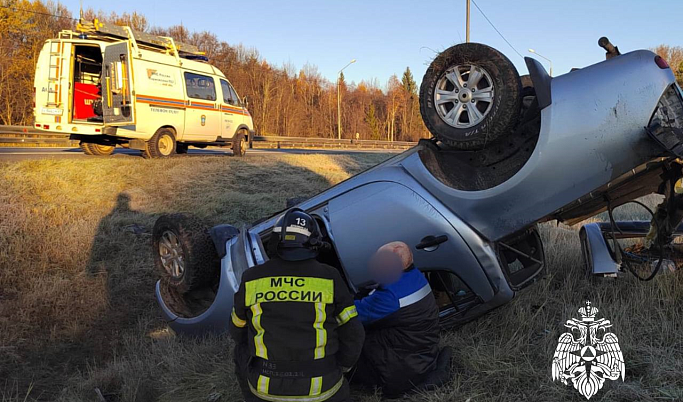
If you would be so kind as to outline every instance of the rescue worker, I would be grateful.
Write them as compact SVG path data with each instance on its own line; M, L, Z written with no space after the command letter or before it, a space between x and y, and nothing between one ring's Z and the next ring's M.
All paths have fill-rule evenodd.
M351 381L366 387L380 387L384 396L391 397L398 397L413 389L419 388L424 389L423 385L432 379L437 368L447 372L447 364L436 364L440 354L439 345L439 311L429 284L424 275L414 266L412 253L404 242L391 242L379 248L369 264L370 273L379 286L365 297L355 301L358 315L366 330L366 339L363 350L355 371L351 374ZM450 350L444 356L448 355L446 362L450 359Z
M349 397L349 386L343 374L355 365L362 348L364 337L363 327L358 319L352 296L340 274L335 268L320 263L315 259L321 247L330 246L323 243L317 221L300 209L294 207L282 215L275 225L268 244L277 254L263 264L245 271L235 297L231 320L231 333L236 342L235 351L235 372L246 401L286 401L290 402L347 401Z

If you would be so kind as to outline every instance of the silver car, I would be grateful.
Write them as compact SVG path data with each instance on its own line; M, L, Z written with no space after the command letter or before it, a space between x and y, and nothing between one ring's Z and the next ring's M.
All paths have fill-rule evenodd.
M485 45L468 43L454 46L436 58L426 73L420 91L421 114L434 139L421 141L419 145L296 205L316 218L331 249L321 251L319 260L337 268L355 293L371 283L365 267L373 252L385 242L400 240L414 247L415 263L428 277L439 306L442 326L450 327L475 318L510 301L518 291L536 281L545 269L544 247L535 224L551 220L573 223L656 190L662 182L658 175L679 156L683 109L682 94L666 61L646 49L622 54L602 38L608 60L552 78L535 59L525 59L530 75L521 78L510 61L499 52ZM155 291L164 316L175 331L190 334L227 330L234 294L244 271L270 258L267 242L278 214L241 228L225 225L207 228L194 218L182 215L161 216L154 227L155 263L162 274Z

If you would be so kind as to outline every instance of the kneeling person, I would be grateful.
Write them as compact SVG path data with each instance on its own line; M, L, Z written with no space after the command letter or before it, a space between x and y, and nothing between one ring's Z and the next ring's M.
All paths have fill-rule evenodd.
M275 249L277 255L263 264L244 271L239 289L235 295L232 317L231 333L236 342L235 351L235 372L246 401L288 401L293 402L346 401L349 397L348 385L342 373L354 365L361 351L364 337L364 332L346 284L336 269L316 261L317 249L321 245L320 232L316 221L300 209L293 209L286 212L275 225L268 247Z
M425 277L413 264L412 254L408 246L401 242L392 242L381 247L373 257L370 263L371 274L379 286L367 296L355 302L358 315L366 330L366 339L362 354L352 378L352 382L372 386L381 387L383 394L389 397L398 396L422 384L437 367L437 359L439 355L439 341L438 308L429 284Z

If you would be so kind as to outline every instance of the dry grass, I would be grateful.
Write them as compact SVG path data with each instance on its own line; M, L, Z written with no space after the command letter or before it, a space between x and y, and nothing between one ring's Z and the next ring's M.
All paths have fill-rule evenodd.
M149 229L160 213L190 211L215 223L246 223L283 208L287 197L313 194L387 157L376 153L349 156L287 155L240 159L225 157L188 157L156 162L127 157L27 161L0 165L0 295L0 401L47 400L96 401L95 388L99 388L109 401L206 401L221 395L220 401L239 400L230 360L230 341L226 336L192 340L171 335L160 318L152 291L156 276L152 270L149 233L135 234L128 230L134 225ZM455 347L454 380L449 386L428 395L416 395L407 401L436 401L583 400L575 391L550 381L550 361L563 324L588 297L613 324L626 360L626 382L608 382L594 400L608 401L683 399L683 279L680 274L662 276L644 285L629 277L605 280L588 279L583 269L576 229L543 225L549 267L547 278L520 293L514 301L481 319L443 335L443 342ZM119 193L130 196L130 205L115 207ZM356 395L363 402L378 401L378 396Z

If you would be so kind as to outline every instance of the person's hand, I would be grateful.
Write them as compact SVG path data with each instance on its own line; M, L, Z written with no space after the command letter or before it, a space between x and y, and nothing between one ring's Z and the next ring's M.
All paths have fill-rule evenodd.
M371 283L360 287L358 292L355 294L354 298L355 300L359 300L369 295L373 290L377 289L380 285L376 283Z

